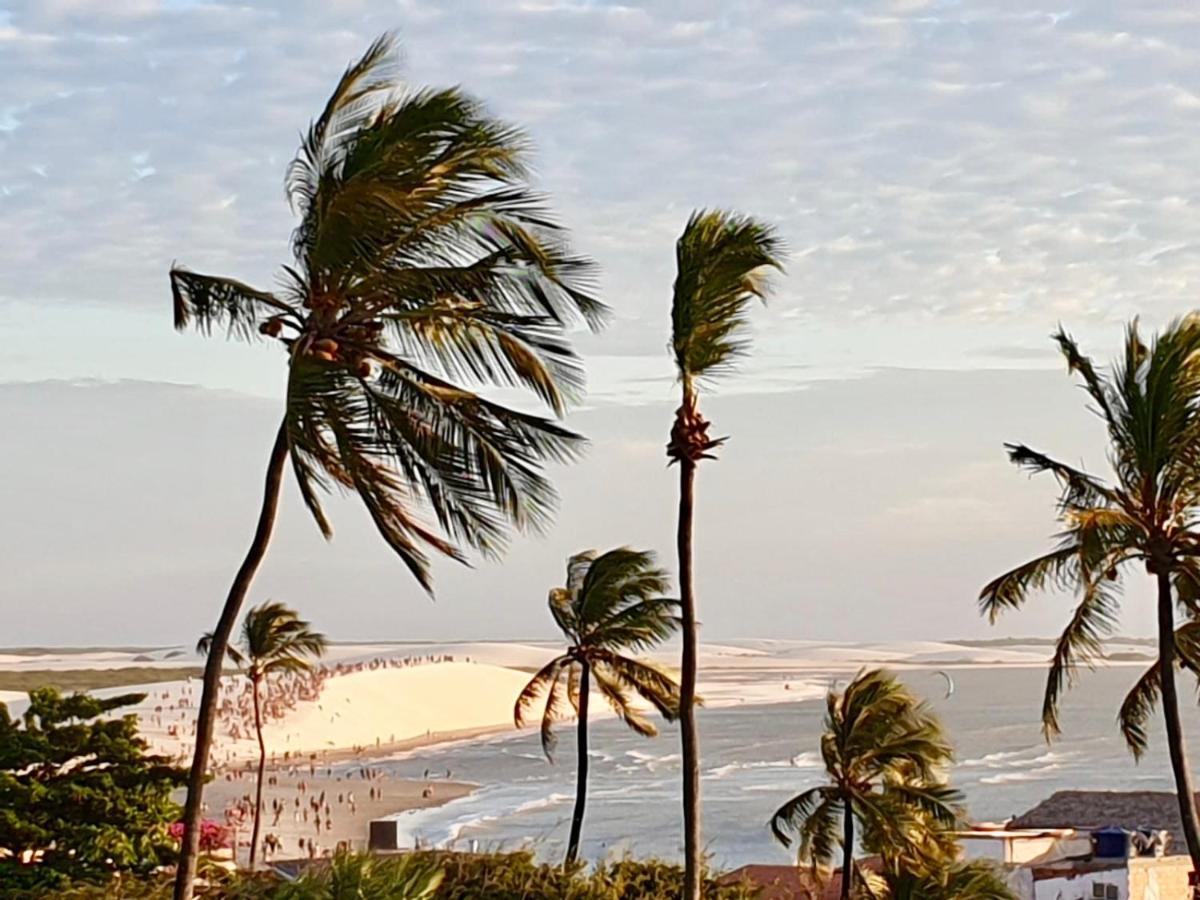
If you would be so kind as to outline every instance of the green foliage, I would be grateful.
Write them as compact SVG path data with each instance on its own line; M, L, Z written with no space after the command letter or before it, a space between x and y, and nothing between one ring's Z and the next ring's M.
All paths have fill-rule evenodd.
M246 667L251 681L259 681L276 673L307 671L312 668L312 660L323 655L327 647L327 639L323 634L312 631L308 622L300 618L295 611L278 602L269 602L250 609L244 618L239 646L229 645L227 655L238 667ZM211 645L212 635L208 632L197 643L197 652L206 655Z
M0 704L0 848L8 857L0 860L0 882L10 886L56 884L67 879L107 878L113 871L145 872L171 859L175 848L165 829L179 814L170 792L185 783L186 773L169 765L165 758L146 755L146 743L138 736L135 716L109 717L111 712L140 702L145 695L135 694L103 699L78 694L66 697L49 688L30 692L30 706L20 719L12 720L6 704ZM41 861L33 865L20 864L31 853Z
M686 387L696 379L714 376L728 369L746 350L746 341L740 336L746 326L747 307L754 298L765 298L768 288L766 273L769 268L782 269L783 245L770 226L736 213L712 210L693 212L676 246L677 270L672 303L672 347L677 370Z
M197 885L198 897L225 900L482 900L679 900L684 875L680 867L659 861L617 860L601 864L591 873L579 865L565 872L562 867L537 863L531 851L505 854L460 854L436 851L423 851L391 857L349 853L334 858L329 865L318 862L313 872L288 885L267 873L226 875L212 872ZM19 900L124 900L169 900L171 881L161 877L142 879L121 878L102 885L79 885L52 893L25 893ZM710 879L704 886L704 900L753 900L757 892L744 884L721 886Z
M537 864L531 851L507 854L435 854L447 874L445 880L435 896L436 900L478 900L485 897L491 900L678 900L683 890L683 870L678 866L657 861L619 860L599 864L591 874L578 866L565 871L562 867ZM742 885L721 887L709 880L704 889L705 900L750 900L755 894Z
M650 649L668 638L679 628L679 601L660 596L670 586L665 571L656 565L653 553L620 548L598 555L593 550L578 554L568 559L566 586L551 590L548 602L552 617L570 642L569 649L536 672L515 702L514 717L517 727L523 727L528 708L544 690L546 697L541 727L542 744L547 757L552 757L555 741L553 726L568 705L579 713L581 671L584 666L612 708L630 728L647 737L658 734L653 724L630 704L635 694L647 701L669 720L676 718L679 703L678 686L670 675L654 664L625 655L625 651Z
M1020 608L1031 594L1051 589L1076 593L1079 602L1056 645L1046 684L1042 718L1047 739L1059 733L1058 706L1064 690L1074 681L1080 666L1091 666L1103 654L1102 643L1117 626L1125 572L1132 565L1169 576L1177 600L1189 620L1200 615L1200 541L1193 527L1200 513L1200 319L1194 314L1173 322L1148 345L1142 341L1136 320L1127 329L1124 352L1107 373L1100 371L1062 329L1054 336L1070 371L1079 378L1108 434L1108 458L1116 478L1110 483L1023 445L1008 445L1011 462L1030 472L1051 474L1059 483L1058 515L1062 528L1056 548L999 576L984 587L979 598L982 610L993 621L1005 610ZM1145 674L1121 708L1120 728L1132 752L1139 757L1146 748L1145 725L1160 697L1157 675ZM1189 624L1176 633L1177 664L1187 669L1200 670L1197 636Z
M293 882L281 885L269 895L272 900L423 900L433 897L445 874L435 859L413 855L383 857L367 854L339 853L325 866L315 867Z
M960 795L944 782L943 769L952 761L952 749L932 711L887 671L873 670L860 673L843 691L830 690L820 747L829 782L806 790L778 808L770 824L777 839L786 846L799 837L799 861L829 870L843 841L843 826L847 815L861 826L864 846L900 866L909 867L946 856L950 849L949 830L960 822Z
M996 867L986 861L952 862L943 867L921 873L910 871L886 872L882 875L868 875L865 879L867 887L862 893L873 900L1017 900L1017 896L1009 886Z
M337 488L359 496L382 537L426 589L430 586L429 551L460 559L467 548L493 555L503 548L509 528L540 529L548 523L556 499L543 465L575 456L582 440L550 419L512 409L473 393L480 384L527 389L558 416L583 385L583 367L565 335L580 320L598 329L607 311L592 295L592 263L571 252L566 234L528 184L526 138L459 90L409 90L398 83L392 37L386 34L346 71L327 104L308 131L287 174L287 192L300 221L293 235L293 263L283 267L280 288L270 293L232 279L173 268L171 278L176 328L225 329L233 339L278 341L287 354L286 434L289 453L302 498L326 538L332 534L321 496Z

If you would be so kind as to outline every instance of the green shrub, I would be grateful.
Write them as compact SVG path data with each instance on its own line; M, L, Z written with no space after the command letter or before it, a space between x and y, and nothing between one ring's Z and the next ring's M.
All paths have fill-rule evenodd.
M294 882L281 884L268 895L273 900L429 900L442 882L443 872L436 860L414 855L382 856L360 853L339 853L328 864L313 867Z
M619 859L599 864L592 872L581 865L565 873L561 866L537 863L531 851L489 854L464 854L436 851L423 851L396 856L344 854L327 863L319 861L308 874L289 884L268 873L227 875L216 869L201 873L207 883L198 885L197 895L208 900L408 900L676 900L682 895L683 875L681 867L656 860ZM172 882L166 875L139 879L118 876L104 885L86 884L54 891L4 894L4 900L158 900L170 900ZM753 900L757 893L743 885L718 887L714 881L705 883L704 900Z
M602 863L590 874L581 866L565 873L560 866L537 863L531 851L501 854L458 854L427 851L421 854L435 858L446 874L443 884L434 897L438 900L617 900L677 900L683 892L683 870L679 866L654 860L646 861L623 859ZM714 881L708 881L704 893L707 900L750 900L755 894L744 886L718 887Z

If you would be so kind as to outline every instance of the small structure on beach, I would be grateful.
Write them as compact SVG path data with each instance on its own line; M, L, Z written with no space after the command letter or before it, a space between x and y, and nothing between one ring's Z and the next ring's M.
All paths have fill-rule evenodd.
M1026 812L1000 825L980 825L958 836L968 857L991 859L1006 869L1010 884L1022 900L1170 900L1187 897L1191 859L1172 850L1184 846L1175 795L1164 792L1059 791Z

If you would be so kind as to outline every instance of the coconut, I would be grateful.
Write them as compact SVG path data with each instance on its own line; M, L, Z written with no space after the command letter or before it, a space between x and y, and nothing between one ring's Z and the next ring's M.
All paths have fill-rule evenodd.
M367 378L371 376L373 372L373 365L367 360L363 359L358 361L355 367L355 374L360 378Z
M337 341L329 338L325 338L315 341L312 345L313 350L332 354L336 354L339 348Z
M323 351L314 350L311 355L318 359L328 362L334 362L335 358L333 354Z
M277 318L272 318L260 324L259 329L260 333L268 336L275 337L279 335L282 329L282 323Z

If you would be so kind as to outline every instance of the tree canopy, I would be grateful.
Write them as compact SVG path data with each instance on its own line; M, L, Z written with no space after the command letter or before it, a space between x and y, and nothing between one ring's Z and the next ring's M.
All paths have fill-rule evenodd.
M103 699L79 693L65 697L51 687L32 691L28 709L16 720L0 702L0 857L0 882L9 885L53 885L71 879L101 879L116 871L146 871L171 860L175 847L166 830L179 813L170 793L186 781L186 772L171 765L166 758L147 754L147 745L138 735L135 715L113 716L113 712L140 702L144 694L130 694Z

